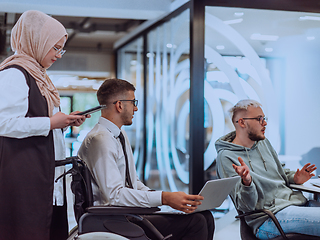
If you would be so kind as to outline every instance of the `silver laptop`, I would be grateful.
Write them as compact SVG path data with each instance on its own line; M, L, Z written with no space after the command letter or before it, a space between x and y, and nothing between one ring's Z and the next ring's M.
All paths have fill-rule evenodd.
M219 207L227 197L228 195L234 187L237 182L241 180L239 176L235 176L235 177L211 180L207 181L201 190L198 195L204 196L204 200L202 200L202 204L198 206L198 208L193 212L196 212L213 209ZM170 207L165 206L164 208L161 207L162 210L157 213L168 214L181 214L181 213L185 214L184 212L170 208Z

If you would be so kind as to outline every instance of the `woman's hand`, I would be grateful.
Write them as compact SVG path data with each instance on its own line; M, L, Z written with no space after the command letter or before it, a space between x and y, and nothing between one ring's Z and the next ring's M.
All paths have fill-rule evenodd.
M77 127L83 124L86 119L87 118L91 118L91 115L90 114L84 115L75 115L81 111L76 111L69 114L72 115L81 116L85 118L82 118L78 119L69 125L70 126L77 126Z
M86 117L87 116L77 115L73 115L78 112L71 113L70 115L67 115L61 112L58 112L51 117L50 118L50 130L64 128L68 126L79 126L85 121Z

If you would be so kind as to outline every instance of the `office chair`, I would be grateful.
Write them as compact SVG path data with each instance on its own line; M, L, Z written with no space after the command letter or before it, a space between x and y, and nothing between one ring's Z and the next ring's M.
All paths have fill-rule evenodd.
M86 164L78 157L76 156L65 159L67 160L56 161L56 167L65 165L72 164L72 168L56 179L56 181L63 176L70 174L72 175L71 189L74 195L74 211L76 220L78 224L78 235L80 235L95 232L108 232L120 235L131 240L149 240L145 233L141 227L129 221L128 218L135 219L133 220L144 226L150 230L153 239L163 240L170 239L171 235L165 237L146 219L139 215L149 215L161 210L157 207L149 208L133 207L111 206L93 206L93 202L92 183L94 180Z
M270 240L319 240L320 238L315 236L313 236L297 233L289 233L285 234L282 228L274 214L269 210L264 209L258 210L253 211L245 213L237 209L238 214L235 218L240 219L240 235L242 240L260 240L254 234L252 229L246 222L244 217L249 216L258 213L263 213L269 216L275 224L281 235Z
M253 230L245 221L245 217L248 216L259 213L263 213L267 215L272 220L279 231L280 234L281 235L271 239L269 240L319 240L320 238L316 236L307 235L298 233L289 233L285 234L280 224L274 214L270 210L264 209L256 210L249 212L245 213L238 209L237 208L234 200L231 195L229 195L236 209L238 214L235 218L239 219L240 221L240 235L242 240L259 240L259 238L258 238L254 235ZM221 179L221 177L218 171L217 172L217 177Z

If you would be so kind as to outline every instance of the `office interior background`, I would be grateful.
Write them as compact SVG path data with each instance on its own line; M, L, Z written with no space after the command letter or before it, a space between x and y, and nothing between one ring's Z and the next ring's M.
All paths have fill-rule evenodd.
M240 99L251 98L261 102L268 121L266 134L285 166L294 170L309 162L314 163L320 170L320 132L318 124L320 117L320 4L316 1L253 1L177 0L104 0L78 1L0 0L0 62L12 53L10 47L10 31L22 12L33 9L43 11L60 21L67 29L69 37L65 48L68 52L47 71L50 77L60 92L62 111L66 113L77 110L81 111L97 105L95 93L104 79L114 77L128 80L136 86L136 98L140 101L132 125L124 127L130 137L139 176L150 188L197 193L207 179L216 178L214 161L216 156L214 144L218 138L234 129L227 111ZM83 139L98 120L100 113L95 113L80 128L72 127L65 133L67 156L75 155ZM230 202L217 211L217 218L221 217L231 209Z

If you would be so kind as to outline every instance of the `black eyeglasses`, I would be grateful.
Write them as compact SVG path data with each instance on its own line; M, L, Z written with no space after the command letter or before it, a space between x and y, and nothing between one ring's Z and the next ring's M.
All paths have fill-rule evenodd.
M138 105L138 100L134 99L135 100L118 100L112 103L115 104L119 101L128 101L132 102L135 107L139 106Z
M268 118L267 117L257 116L259 117L251 118L241 118L244 120L255 120L259 121L259 122L261 125L268 121ZM235 122L238 123L238 121Z

